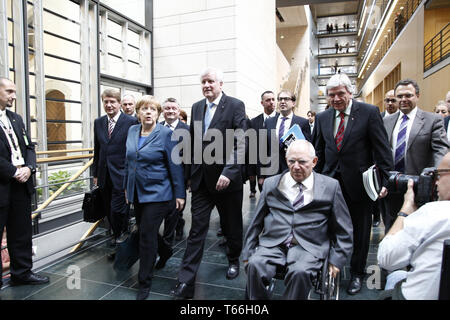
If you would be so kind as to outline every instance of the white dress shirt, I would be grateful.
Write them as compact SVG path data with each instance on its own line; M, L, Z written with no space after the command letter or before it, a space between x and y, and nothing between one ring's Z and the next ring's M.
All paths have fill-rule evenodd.
M268 118L272 118L276 116L276 112L275 110L269 115L267 115L264 111L263 113L263 117L264 123Z
M394 115L400 112L398 108L397 111L391 114L390 114L386 111L383 118L386 118L387 116Z
M278 188L281 193L286 196L289 201L293 204L299 192L299 187L296 181L291 176L290 172L287 172L280 180ZM302 181L303 186L303 190L304 200L303 205L306 205L313 201L313 196L314 176L312 172L309 177Z
M10 147L11 153L11 163L15 166L20 166L25 164L25 162L20 149L18 138L15 133L10 121L6 114L6 110L0 110L0 126L4 132L7 140Z
M398 118L398 119L394 128L391 141L392 145L392 151L393 159L395 159L395 153L397 145L397 138L399 131L400 126L403 119L404 113L400 111ZM407 161L407 149L409 137L410 132L415 118L417 113L417 105L413 110L412 109L408 115L407 113L407 115L409 119L407 123L407 128L406 137L405 144L406 142L405 155L405 165Z
M401 286L403 296L409 300L437 300L439 291L443 244L443 241L450 238L450 201L436 201L425 204L416 211L404 219L404 228L393 235L386 235L379 245L378 250L378 264L383 268L389 271L401 269L409 265L413 266L407 273L406 281Z
M164 125L168 127L173 131L174 131L174 130L178 124L179 120L180 119L176 119L172 124L169 124L166 120Z
M294 113L292 112L285 118L287 118L284 123L284 130L283 135L289 130ZM280 112L280 114L277 120L276 129L276 134L278 139L280 139L282 137L278 137L280 125L281 125L282 119L284 117Z
M211 122L213 118L218 105L223 95L222 91L217 98L213 101L214 105L210 110L211 116L210 114ZM206 98L206 103L207 107L209 106L209 102Z
M352 104L352 100L350 100L350 102L344 112L345 113L344 124L344 133L347 127L349 117L351 112ZM334 135L332 136L336 137L341 119L340 116L340 111L335 110L335 116Z

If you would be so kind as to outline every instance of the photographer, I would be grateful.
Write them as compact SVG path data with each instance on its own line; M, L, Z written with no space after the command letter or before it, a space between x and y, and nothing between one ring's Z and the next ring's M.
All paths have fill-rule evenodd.
M393 272L388 276L385 290L380 298L384 299L431 300L438 299L443 242L450 237L450 152L445 155L436 171L437 180L436 184L439 198L438 202L429 202L418 209L414 201L413 180L408 180L408 189L404 197L403 205L394 224L379 246L378 251L378 264L383 268ZM398 270L410 266L409 271Z

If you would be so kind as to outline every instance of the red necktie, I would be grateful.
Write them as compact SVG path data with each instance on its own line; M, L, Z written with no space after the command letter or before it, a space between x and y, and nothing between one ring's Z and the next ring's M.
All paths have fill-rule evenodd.
M345 126L345 113L341 112L340 115L341 120L339 124L338 130L335 138L336 144L338 151L340 151L344 134Z

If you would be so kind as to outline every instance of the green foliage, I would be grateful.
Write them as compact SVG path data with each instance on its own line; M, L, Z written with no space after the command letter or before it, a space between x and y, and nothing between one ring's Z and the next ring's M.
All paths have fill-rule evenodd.
M53 173L48 176L49 196L56 192L64 183L70 179L71 173L68 171L59 170L59 171ZM73 194L79 193L84 191L86 187L86 181L82 180L71 183L59 196L67 196ZM43 188L38 188L37 190L39 199L43 194Z

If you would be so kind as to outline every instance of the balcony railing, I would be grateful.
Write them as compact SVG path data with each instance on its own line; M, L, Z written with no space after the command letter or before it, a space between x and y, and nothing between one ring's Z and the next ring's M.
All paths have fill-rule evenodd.
M434 36L424 47L424 72L430 69L436 65L450 56L450 23L448 23L443 29L439 31L439 33Z

